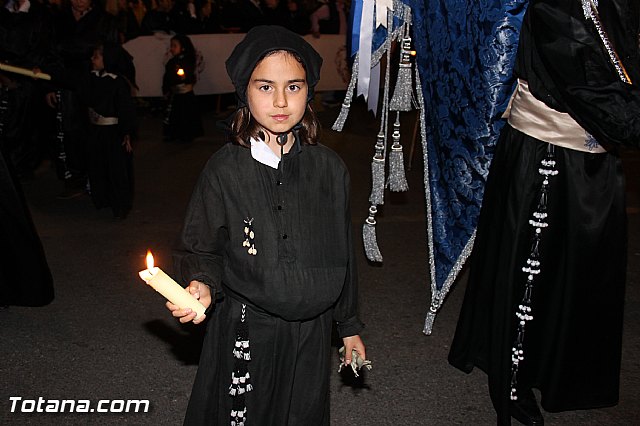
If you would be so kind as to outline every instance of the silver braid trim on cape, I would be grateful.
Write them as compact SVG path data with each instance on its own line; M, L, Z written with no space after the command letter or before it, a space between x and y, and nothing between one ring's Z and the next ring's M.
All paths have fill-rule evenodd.
M614 67L621 81L628 84L632 84L632 82L616 52L615 52L601 23L597 9L598 5L598 0L581 0L585 18L593 22L600 38L608 54L610 61Z

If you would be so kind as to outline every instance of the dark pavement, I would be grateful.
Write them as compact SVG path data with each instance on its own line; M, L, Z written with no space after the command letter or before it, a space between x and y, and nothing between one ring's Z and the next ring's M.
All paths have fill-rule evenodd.
M204 326L179 325L164 308L164 300L138 278L147 249L152 249L158 265L171 274L170 249L178 231L195 180L208 157L222 145L221 136L214 128L215 115L211 108L205 114L205 137L183 146L161 142L161 117L143 114L140 139L135 147L136 194L133 212L123 221L114 220L109 210L95 210L87 196L68 200L55 199L62 186L51 169L23 185L54 276L56 298L49 306L39 308L13 307L0 309L0 424L17 425L181 425L195 373ZM363 334L373 369L357 379L334 372L331 377L332 425L495 425L494 413L488 396L486 377L479 369L468 375L449 366L446 359L466 283L462 275L437 317L432 336L421 334L430 299L421 147L417 146L409 176L410 192L386 195L377 228L384 266L371 266L358 249L361 290L361 317L367 327ZM620 404L612 408L545 415L546 425L630 425L640 419L640 237L640 153L632 152L624 155L629 177L629 261ZM338 108L318 112L325 127L323 142L337 151L349 166L353 183L353 217L357 236L367 212L370 181L370 163L379 123L357 102L342 134L329 130ZM11 413L11 396L31 400L90 400L94 408L99 400L149 399L149 413ZM411 135L412 117L405 113L403 134ZM409 137L402 141L408 158Z

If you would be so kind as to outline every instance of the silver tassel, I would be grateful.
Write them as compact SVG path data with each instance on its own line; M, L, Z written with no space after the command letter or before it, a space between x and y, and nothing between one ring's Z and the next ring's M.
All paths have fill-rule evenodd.
M393 142L389 156L389 170L388 187L393 192L404 192L408 190L408 184L406 178L404 165L403 148L400 142L400 112L396 112L396 119L393 128L392 138Z
M422 332L426 335L431 335L433 326L435 319L437 313L443 302L438 298L434 296L432 299L430 307L426 317L424 327Z
M393 111L412 111L414 103L412 82L411 47L411 38L407 35L401 40L401 54L398 74L394 91L389 107Z
M372 174L372 190L369 199L370 203L374 205L380 205L384 204L384 195L385 177L384 173L385 167L385 152L384 135L379 132L375 146L375 152L371 166Z
M343 127L345 123L349 112L356 83L358 74L359 60L358 54L356 54L352 68L351 80L346 91L345 97L342 104L341 110L337 118L332 127L332 130L337 131L342 131Z
M377 208L375 205L371 205L369 209L369 214L363 226L363 243L367 259L373 262L382 262L383 260L382 256L377 243L375 214L377 213Z

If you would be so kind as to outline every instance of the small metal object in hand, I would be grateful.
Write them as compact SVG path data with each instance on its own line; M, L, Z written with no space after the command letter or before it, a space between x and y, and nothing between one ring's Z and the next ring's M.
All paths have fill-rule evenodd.
M368 371L372 369L372 364L370 360L364 360L354 348L352 351L352 360L350 364L349 364L355 376L355 377L359 377L358 370L364 367L366 367ZM339 365L338 372L341 372L342 368L346 366L345 359L345 348L343 345L339 350L341 364Z

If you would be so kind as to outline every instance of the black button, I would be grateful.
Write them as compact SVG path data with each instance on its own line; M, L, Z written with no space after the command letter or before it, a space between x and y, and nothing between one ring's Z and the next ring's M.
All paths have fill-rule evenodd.
M288 238L287 234L283 234L282 237L282 239L287 239Z

